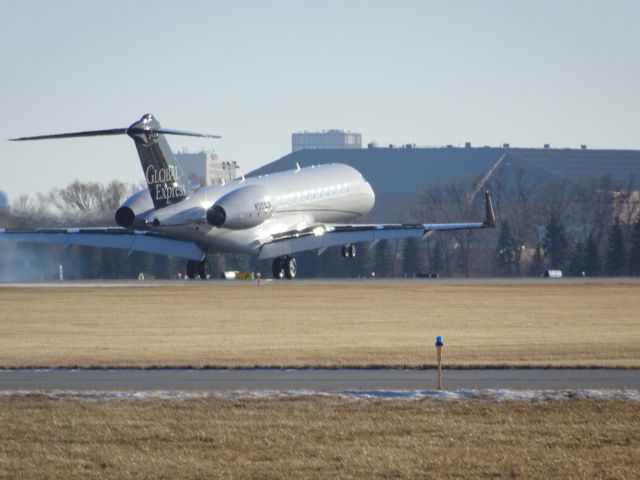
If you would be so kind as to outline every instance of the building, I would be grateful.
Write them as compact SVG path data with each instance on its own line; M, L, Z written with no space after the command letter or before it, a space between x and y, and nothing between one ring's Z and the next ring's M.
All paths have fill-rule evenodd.
M362 134L339 130L329 130L318 132L298 132L292 134L292 152L296 152L302 150L315 150L338 149L362 149Z
M357 149L336 149L329 154L321 150L304 150L292 153L247 174L247 177L262 175L315 165L330 163L343 163L356 168L371 183L376 195L375 206L367 220L374 221L385 221L404 210L415 200L415 196L424 188L447 184L454 181L477 181L485 176L499 160L503 158L497 171L505 185L516 180L520 171L527 170L526 180L542 184L564 179L570 184L608 175L615 182L628 183L630 178L640 178L640 150L610 150L533 148L473 147L466 144L464 148L451 147L427 148L420 147L404 148L389 147Z
M221 161L214 150L195 152L189 152L185 150L175 154L176 158L191 181L204 186L223 183L234 179L239 176L239 166L236 161Z

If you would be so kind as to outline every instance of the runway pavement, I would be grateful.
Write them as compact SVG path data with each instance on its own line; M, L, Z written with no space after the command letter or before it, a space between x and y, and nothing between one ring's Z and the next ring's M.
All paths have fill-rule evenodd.
M12 370L0 370L0 391L80 390L198 390L217 391L240 390L307 390L332 391L349 389L362 390L415 390L436 388L437 370L349 369L293 369L289 370L269 369L207 369L199 370L177 369L142 370L131 369L113 370L26 369ZM444 387L450 389L640 389L640 369L479 369L459 370L443 371Z
M441 278L437 279L417 278L323 278L284 280L274 280L265 275L260 283L264 286L271 286L275 287L293 285L301 285L308 286L333 284L402 285L431 284L436 285L505 285L554 284L558 285L571 284L640 284L640 277L570 277L559 279L552 279L537 277L531 277L515 278L511 277L461 278ZM193 280L125 280L89 280L16 282L0 281L0 289L5 288L120 288L143 287L163 287L234 286L241 286L252 287L256 286L256 280L245 281L212 279L207 281Z

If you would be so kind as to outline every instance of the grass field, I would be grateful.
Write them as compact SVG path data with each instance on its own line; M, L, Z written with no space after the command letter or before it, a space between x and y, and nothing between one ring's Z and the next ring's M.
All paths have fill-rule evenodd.
M571 478L636 479L640 470L640 406L637 402L581 400L491 403L480 401L452 402L424 401L345 402L334 399L253 400L119 401L56 400L34 397L0 399L0 478L407 478L526 478L530 479Z
M252 285L211 284L136 288L0 288L0 367L61 366L106 367L201 366L419 366L435 364L434 340L437 334L445 338L444 363L450 366L593 366L640 367L640 283L566 284L478 284L396 283L383 281L367 283L312 283L266 284L259 288Z

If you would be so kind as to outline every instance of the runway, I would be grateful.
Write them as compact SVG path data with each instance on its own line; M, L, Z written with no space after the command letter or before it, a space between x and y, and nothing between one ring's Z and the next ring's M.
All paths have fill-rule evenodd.
M201 370L181 369L169 369L147 370L127 369L117 370L24 369L14 370L0 370L0 391L86 390L97 391L133 390L140 391L160 390L169 391L293 390L336 391L349 390L411 390L432 389L436 387L437 370L351 369L205 369ZM464 389L635 389L640 388L640 369L465 369L443 370L444 388L453 390Z
M512 277L442 278L437 279L417 278L318 278L307 279L301 278L283 281L271 279L265 274L261 282L261 286L277 287L295 285L301 285L311 287L315 285L340 284L393 285L414 285L418 284L451 285L537 285L550 284L554 285L597 284L640 284L640 277L568 277L560 279L552 279L537 277L528 277L516 278ZM0 289L5 288L122 288L167 287L192 287L208 286L213 287L236 286L244 286L248 288L254 288L257 284L255 280L248 281L212 279L207 281L181 280L150 280L122 279L120 280L82 280L15 282L7 281L0 281Z

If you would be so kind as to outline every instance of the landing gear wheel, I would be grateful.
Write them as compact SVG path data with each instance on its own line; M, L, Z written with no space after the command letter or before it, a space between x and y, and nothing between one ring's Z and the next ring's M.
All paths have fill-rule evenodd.
M188 260L186 268L186 274L189 279L196 279L196 278L198 274L199 261L195 260Z
M284 261L285 273L286 278L290 279L294 279L297 273L297 262L295 258L290 256L286 256Z
M350 258L348 257L354 258L356 255L356 246L353 244L348 244L341 247L341 254L343 258Z
M198 262L198 275L201 280L206 280L210 279L211 275L211 271L210 266L207 260L202 260L204 261Z
M285 270L284 257L278 257L273 260L272 267L272 273L274 278L277 279L281 279L285 277Z

